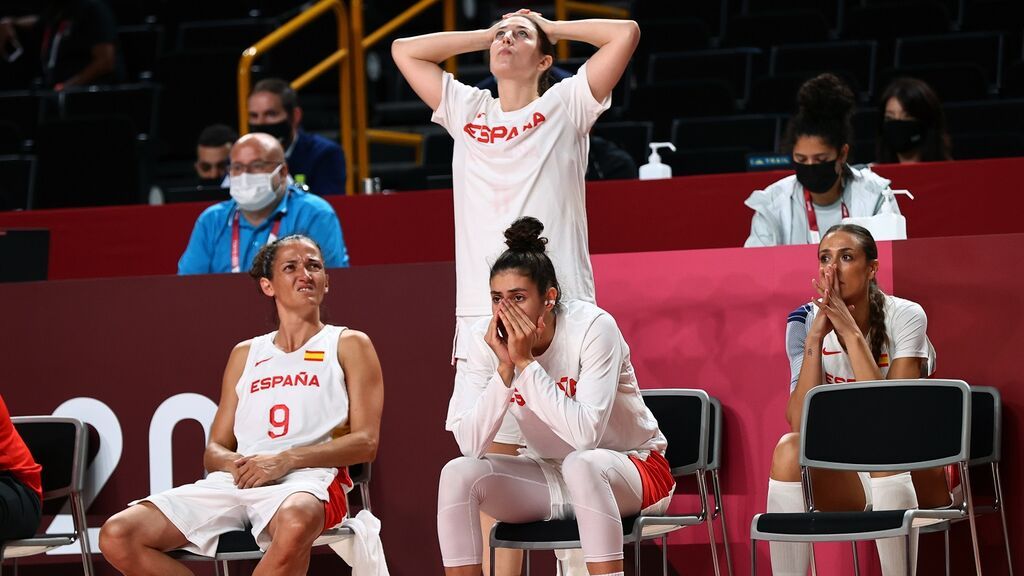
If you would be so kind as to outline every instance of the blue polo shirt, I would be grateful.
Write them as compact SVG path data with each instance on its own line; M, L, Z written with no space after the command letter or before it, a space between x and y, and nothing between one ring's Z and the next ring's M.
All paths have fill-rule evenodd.
M322 248L326 268L348 267L349 261L339 221L331 205L318 196L291 187L275 210L263 223L254 227L243 215L239 219L239 259L242 272L247 272L256 254L267 242L275 221L280 218L279 238L294 234L302 234L313 238ZM178 274L230 273L231 269L232 228L237 205L233 199L208 207L198 218L187 246L178 263Z

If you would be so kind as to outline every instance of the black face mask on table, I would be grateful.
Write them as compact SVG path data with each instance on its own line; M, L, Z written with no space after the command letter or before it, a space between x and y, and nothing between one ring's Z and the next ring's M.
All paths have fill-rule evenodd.
M796 177L800 184L808 191L819 194L827 192L833 185L839 176L836 170L836 166L837 160L813 164L805 164L795 163Z
M923 122L916 120L888 120L883 123L883 137L887 145L896 153L904 153L918 147L923 143L926 130Z
M286 151L292 140L292 127L290 121L286 119L279 122L270 124L250 124L250 130L253 132L260 132L269 134L279 140Z

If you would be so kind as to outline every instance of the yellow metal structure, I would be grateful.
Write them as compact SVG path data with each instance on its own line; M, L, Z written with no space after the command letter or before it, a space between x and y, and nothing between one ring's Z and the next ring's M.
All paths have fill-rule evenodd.
M337 25L338 49L319 63L289 83L297 92L337 64L339 68L339 89L340 143L346 154L346 194L354 194L354 178L351 153L352 147L352 107L348 100L352 92L351 88L352 78L349 28L350 24L346 9L341 0L321 0L310 8L304 11L243 52L238 65L238 93L239 129L241 134L247 133L249 128L247 100L251 89L251 68L254 60L297 32L323 14L334 11ZM361 85L365 81L359 77ZM360 53L360 72L362 66Z
M570 13L581 16L617 19L627 19L630 15L627 9L595 4L587 2L568 0L555 0L555 20L568 20ZM570 57L569 43L563 40L557 44L557 56L559 60L564 60Z
M416 147L416 162L423 162L423 134L383 130L369 129L366 96L365 50L375 45L428 8L439 2L443 4L444 31L455 30L455 0L421 0L370 34L363 35L363 0L350 0L351 12L347 11L342 0L321 0L242 52L238 67L238 101L240 134L249 132L248 111L248 97L251 90L251 70L254 60L285 40L325 13L333 10L337 21L338 50L289 83L296 92L337 65L339 69L339 95L340 143L345 153L347 167L346 194L354 194L357 179L369 177L369 142ZM446 60L445 68L454 75L457 70L455 57Z
M422 160L423 153L422 146L423 138L421 134L382 130L369 130L367 126L366 83L364 64L364 51L390 35L400 27L428 8L439 2L443 4L444 31L451 31L455 29L455 0L420 0L372 33L364 36L363 29L363 0L351 0L352 12L353 75L355 82L355 94L356 136L358 151L358 174L362 177L369 177L369 162L368 143L372 142L416 147L416 157L418 162ZM450 73L456 74L456 58L446 60L446 68Z

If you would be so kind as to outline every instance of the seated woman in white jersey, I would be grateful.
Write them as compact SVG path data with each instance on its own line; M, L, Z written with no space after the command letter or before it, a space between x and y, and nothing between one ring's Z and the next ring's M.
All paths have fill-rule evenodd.
M552 22L527 9L506 15L487 30L444 32L399 39L392 45L393 60L413 89L434 112L432 120L445 128L454 139L453 172L456 254L456 331L451 359L456 368L452 405L466 395L473 395L465 380L470 327L491 314L486 288L489 276L488 263L503 250L500 233L518 216L531 215L545 222L555 268L562 270L561 285L563 298L595 302L593 274L589 256L584 177L588 165L589 131L599 116L611 106L611 93L627 66L639 39L639 28L634 21L593 19ZM463 84L437 64L459 54L488 50L490 70L497 81L498 99L485 90ZM586 42L598 48L576 74L553 85L550 70L555 52L553 43L561 40ZM497 453L514 453L522 441L513 419L507 418L490 450ZM498 552L499 575L518 574L519 551L503 550Z
M124 574L190 574L184 566L163 552L180 548L212 557L221 533L248 528L265 554L253 574L306 574L312 542L323 530L340 524L346 513L345 493L351 488L346 466L372 461L376 455L383 399L381 368L372 343L364 333L320 322L320 306L329 286L320 247L308 237L293 234L261 248L250 271L263 294L274 299L279 325L276 331L239 343L231 352L223 378L221 396L204 457L207 478L138 500L103 524L99 542L105 558Z
M767 508L769 512L803 512L804 507L799 468L799 432L804 400L808 391L817 385L870 380L919 378L931 376L936 368L936 354L927 336L927 318L920 304L882 293L875 280L879 265L877 246L869 231L859 225L847 224L830 227L819 244L817 277L813 281L819 296L788 315L786 345L791 367L790 396L785 414L793 432L784 435L774 451L769 483ZM950 497L942 468L909 473L859 473L812 469L816 507L826 511L862 510L869 504L875 510L930 508L949 505ZM772 572L778 576L806 576L809 560L809 544L772 542L771 547ZM907 548L901 538L876 541L884 575L904 574ZM916 555L916 537L911 554Z
M477 520L480 510L501 521L520 522L576 517L589 574L622 574L623 540L620 517L640 512L665 513L675 485L663 454L668 444L642 398L629 357L629 350L611 315L590 303L576 300L562 301L554 268L545 251L546 238L539 237L544 225L532 217L519 218L505 233L507 248L490 269L492 316L474 326L469 345L469 378L476 397L462 397L450 413L446 427L454 433L463 456L448 463L441 473L438 501L438 535L447 575L480 575L483 550ZM506 414L515 418L526 445L518 455L487 454Z
M855 100L853 92L835 75L826 73L804 82L798 93L798 111L788 124L784 141L791 152L795 173L751 194L744 203L754 211L750 234L745 243L748 247L819 243L820 232L840 223L844 217L869 217L884 213L901 214L888 180L874 173L868 168L853 168L847 164L854 135L851 122Z

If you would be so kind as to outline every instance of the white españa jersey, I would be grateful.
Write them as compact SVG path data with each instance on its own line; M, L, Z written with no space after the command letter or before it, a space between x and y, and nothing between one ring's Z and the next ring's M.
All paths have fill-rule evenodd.
M285 352L272 344L277 331L254 338L251 342L245 369L235 388L238 398L233 431L238 443L237 451L243 455L277 453L292 448L319 444L330 440L333 433L348 424L349 402L344 375L337 356L338 340L345 327L326 325L301 347L293 352Z
M557 316L554 337L548 349L513 379L512 387L506 387L497 373L497 358L483 339L487 323L482 321L475 326L469 345L468 369L478 396L461 398L460 405L450 412L446 428L454 433L463 455L480 458L485 454L507 411L516 418L528 449L539 458L562 459L573 451L600 448L646 457L651 450L663 453L667 445L656 420L643 401L629 357L629 349L610 314L588 302L567 301Z
M453 169L457 287L456 316L490 316L489 287L489 265L504 250L503 232L517 217L532 216L544 223L549 253L556 269L564 272L559 278L563 297L594 302L593 274L589 257L584 178L588 161L589 131L599 115L611 105L610 96L599 103L589 88L585 63L574 76L555 84L540 97L519 110L505 112L489 92L462 84L446 71L443 75L441 101L431 120L447 129L454 140Z
M927 315L918 303L885 294L884 317L888 343L883 344L878 364L883 378L887 376L891 362L896 359L906 357L927 359L924 376L932 376L936 367L936 353L927 336ZM807 331L819 309L812 303L807 303L789 314L787 325L786 342L791 368L791 392L796 386L802 365ZM833 330L823 339L822 354L822 383L838 383L855 381L854 373L846 352L840 345L836 335Z

